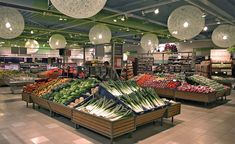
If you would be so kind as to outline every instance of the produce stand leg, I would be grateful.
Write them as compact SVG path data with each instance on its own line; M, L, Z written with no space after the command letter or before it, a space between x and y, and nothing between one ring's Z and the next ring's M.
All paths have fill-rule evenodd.
M49 109L50 113L50 117L52 117L52 111L50 110Z
M77 124L75 124L75 129L79 129L81 127Z
M28 108L28 102L26 102L26 108Z
M111 137L110 140L110 144L113 144L113 137Z
M174 117L172 117L171 119L172 125L174 122Z
M128 135L129 138L132 138L133 134L133 132L130 132Z

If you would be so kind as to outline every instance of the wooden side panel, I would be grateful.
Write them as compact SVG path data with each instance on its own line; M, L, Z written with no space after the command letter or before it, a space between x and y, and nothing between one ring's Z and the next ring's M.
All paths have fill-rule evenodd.
M165 118L169 118L177 115L181 113L181 103L175 103L177 104L173 104L167 108L165 116Z
M70 118L72 118L72 109L63 105L49 101L49 103L51 110L64 116Z
M48 101L42 98L35 96L31 96L33 102L37 104L42 107L47 109L50 110L50 107Z
M136 116L136 126L139 126L147 123L152 122L158 119L163 117L166 110L166 108L162 108L164 109L160 109L150 112L148 112L148 113Z

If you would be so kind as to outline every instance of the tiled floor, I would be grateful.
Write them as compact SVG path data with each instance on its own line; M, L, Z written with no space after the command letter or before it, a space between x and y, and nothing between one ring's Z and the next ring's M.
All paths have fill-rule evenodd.
M170 120L164 120L163 128L157 122L155 125L151 124L137 128L137 131L133 133L133 137L129 138L127 134L114 140L115 143L122 144L130 144L134 143L147 144L235 144L235 95L231 95L228 102L225 104L208 108L203 107L203 105L192 105L188 103L182 105L182 114L176 117L175 118L175 124L171 126ZM75 144L89 144L93 143L98 144L103 144L110 143L109 139L106 138L89 130L82 128L75 130L72 122L65 118L58 116L53 118L49 117L49 113L45 110L34 110L30 107L26 108L24 102L20 100L20 95L8 94L10 88L0 88L0 144Z

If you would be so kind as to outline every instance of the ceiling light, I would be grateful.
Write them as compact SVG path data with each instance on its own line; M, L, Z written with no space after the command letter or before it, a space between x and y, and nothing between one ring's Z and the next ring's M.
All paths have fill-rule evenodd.
M11 31L14 29L10 28L8 29Z
M61 21L64 19L61 17L58 19Z
M229 37L225 35L224 37L223 35L223 40L227 40L228 38Z
M204 12L202 16L204 19L206 16L206 14Z
M99 34L98 37L100 39L104 38L103 37L102 34Z
M159 14L159 9L158 8L154 10L155 15L156 14Z
M190 41L191 44L193 41Z
M62 20L67 21L67 19L65 18Z
M121 21L125 21L125 17L123 16L121 19Z
M184 28L188 28L189 24L188 22L184 22L184 25L183 23Z
M117 20L115 19L112 20L115 22L117 22Z
M217 23L218 25L222 23L220 22L219 20Z
M178 31L174 31L171 33L177 35L178 33Z
M12 25L8 22L6 22L5 26L6 28L10 28L11 26Z
M29 32L32 34L34 34L34 31L32 30Z
M125 30L129 32L130 31L128 27L127 29Z
M206 25L203 29L203 31L207 31L208 29L208 27Z

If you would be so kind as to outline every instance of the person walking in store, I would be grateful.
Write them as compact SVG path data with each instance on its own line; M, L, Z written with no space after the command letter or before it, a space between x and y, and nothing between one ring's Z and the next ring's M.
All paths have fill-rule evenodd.
M105 74L102 76L102 80L106 80L111 79L116 80L117 79L117 75L115 71L114 71L110 65L111 64L107 61L105 61L104 64L104 66L106 70Z

